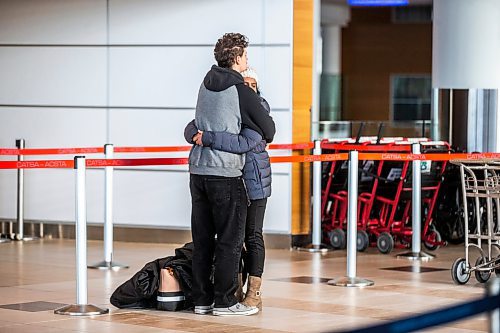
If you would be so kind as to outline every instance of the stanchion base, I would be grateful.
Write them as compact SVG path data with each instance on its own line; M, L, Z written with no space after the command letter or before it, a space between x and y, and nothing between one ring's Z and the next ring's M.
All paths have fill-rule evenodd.
M108 270L114 270L116 271L122 269L126 269L130 267L127 265L121 264L114 262L101 261L101 262L91 265L86 266L91 269Z
M6 243L11 242L11 240L7 238L0 238L0 243Z
M326 282L330 285L348 287L363 287L370 286L374 285L374 281L356 277L342 277L338 278L335 278Z
M303 247L294 247L295 250L304 252L317 253L326 253L333 250L323 244L319 245L316 245L310 244Z
M21 239L20 236L17 234L15 234L11 236L11 239L15 241L30 241L39 240L39 237L33 236L23 236Z
M397 259L404 259L416 261L429 261L435 258L435 256L431 254L424 252L410 252L412 251L403 253L396 255Z
M68 305L55 310L54 311L55 314L75 316L88 316L99 315L109 313L109 309L103 309L98 307L94 305L88 304L81 305L77 304L71 304L73 305Z

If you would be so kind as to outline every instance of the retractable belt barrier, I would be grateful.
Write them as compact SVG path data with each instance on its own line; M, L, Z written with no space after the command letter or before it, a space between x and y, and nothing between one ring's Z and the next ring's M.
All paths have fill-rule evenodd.
M86 162L86 167L103 167L112 166L116 167L139 166L179 165L184 165L188 164L188 158L139 158L135 159L88 159ZM32 169L55 168L74 168L74 160L33 160L31 161L0 161L0 169ZM295 156L277 156L271 157L271 162L276 163L287 163L324 161L343 160L347 160L347 153L342 154L309 155Z
M477 161L500 160L500 153L489 153L467 154L463 153L441 154L421 154L387 153L359 153L359 160L375 160L398 161L450 161L454 160L467 161ZM117 167L136 166L180 165L188 164L188 158L180 157L182 158L145 158L123 159L89 159L85 162L87 167L100 167L113 166ZM0 161L0 169L22 169L57 168L74 168L74 160L30 160L28 161ZM271 156L271 163L295 163L314 162L337 161L343 161L348 159L348 153L339 153L335 154L309 155L283 156Z
M419 149L412 153L402 153L389 147L366 149L362 152L353 151L360 146L352 145L341 145L344 152L331 154L322 154L318 141L312 142L293 144L278 144L270 145L269 149L286 150L299 150L315 148L312 155L272 156L271 163L303 163L312 162L315 167L316 180L312 186L317 190L321 183L316 175L322 171L318 166L319 162L336 161L349 161L349 187L351 191L348 202L348 222L350 220L347 261L347 278L330 280L329 284L351 287L373 285L373 281L357 278L356 273L356 228L355 219L357 215L356 196L358 172L358 160L412 161L416 163L423 161L445 161L456 160L474 162L500 160L500 153L477 153L473 154L451 153L419 154ZM20 158L16 161L0 161L0 169L77 169L77 198L80 203L77 210L77 224L81 230L86 223L86 217L78 213L85 210L85 198L84 173L86 168L105 168L108 176L106 183L106 191L111 190L113 167L128 167L174 165L188 165L188 157L146 158L114 159L112 153L143 153L166 152L180 152L190 150L190 146L150 147L117 147L113 149L112 145L105 145L110 149L98 148L61 148L39 149L6 149L0 148L0 155L16 155L20 157L27 155L105 154L106 159L86 159L82 156L78 156L73 160L24 160ZM82 277L81 282L77 282L78 295L76 304L67 309L58 309L55 313L81 315L105 313L108 309L100 309L86 303L86 276L82 273L86 264L86 235L84 234L77 247L78 256L80 260L77 270ZM112 246L106 252L105 268L116 268L112 264ZM110 192L106 204L109 209L106 220L110 220L110 227L112 228L111 200L112 196ZM313 237L315 233L316 243L320 242L318 222L315 229L313 224ZM314 204L313 209L318 210L322 204ZM421 170L418 166L415 173ZM315 213L317 221L319 215Z
M104 147L88 147L86 148L36 148L26 149L4 148L0 148L0 156L29 155L65 155L88 154L104 154ZM147 153L176 152L189 151L192 146L152 146L148 147L114 147L114 153ZM280 144L270 144L267 149L278 150L296 150L311 149L315 146L313 142L306 142L304 143Z
M104 147L90 147L88 148L34 148L26 149L4 148L0 148L0 155L6 156L13 155L56 155L65 154L69 155L74 154L93 154L104 153Z
M376 160L399 161L414 161L418 160L423 161L449 161L453 160L474 161L492 160L496 160L500 159L500 153L453 153L445 154L447 153L424 154L417 154L391 153L359 153L359 160Z

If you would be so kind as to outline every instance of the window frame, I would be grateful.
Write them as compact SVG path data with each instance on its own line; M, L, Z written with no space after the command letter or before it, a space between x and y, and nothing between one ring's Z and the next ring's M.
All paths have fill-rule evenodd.
M389 98L389 118L391 122L396 123L400 122L423 121L429 121L431 118L431 114L429 119L420 119L400 120L396 120L394 117L395 113L394 113L395 83L395 78L429 78L431 81L431 92L432 90L432 73L391 73L389 77L389 85L390 89ZM432 102L432 91L428 101Z

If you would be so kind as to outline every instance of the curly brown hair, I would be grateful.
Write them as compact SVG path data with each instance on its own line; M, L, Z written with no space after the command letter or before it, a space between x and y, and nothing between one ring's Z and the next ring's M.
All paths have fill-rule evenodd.
M235 62L237 56L242 56L244 52L244 49L248 47L248 38L240 33L227 33L223 35L223 37L219 38L215 46L214 51L214 55L219 67L227 68L231 68Z

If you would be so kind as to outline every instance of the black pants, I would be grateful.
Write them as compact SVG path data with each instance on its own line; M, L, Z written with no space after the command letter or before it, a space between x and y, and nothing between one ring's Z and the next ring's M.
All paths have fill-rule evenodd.
M246 253L244 262L249 275L254 276L261 277L263 273L265 254L265 250L262 230L265 211L267 202L267 198L263 199L257 200L252 200L247 212L245 236L245 243Z
M240 177L232 178L213 176L190 175L190 186L192 201L192 208L191 227L194 246L193 259L193 299L195 305L210 305L213 301L216 307L228 307L238 303L234 295L237 288L239 265L244 237L245 221L247 210L247 197L243 182ZM214 282L212 285L211 278L212 264L214 264ZM217 234L217 242L214 241ZM215 254L215 264L213 261Z

